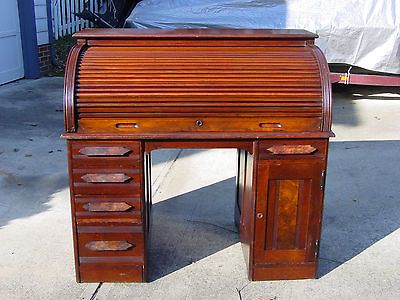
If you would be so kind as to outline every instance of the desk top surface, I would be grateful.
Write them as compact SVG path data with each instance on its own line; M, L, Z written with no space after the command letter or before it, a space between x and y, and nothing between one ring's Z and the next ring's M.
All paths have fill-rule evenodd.
M289 29L170 29L85 29L80 32L75 34L74 37L80 39L162 39L244 39L296 39L305 40L317 38L317 35L305 30Z

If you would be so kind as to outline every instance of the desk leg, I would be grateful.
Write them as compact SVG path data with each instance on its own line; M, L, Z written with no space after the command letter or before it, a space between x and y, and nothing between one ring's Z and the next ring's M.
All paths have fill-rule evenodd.
M236 196L234 216L235 224L238 230L240 230L240 223L241 213L243 202L243 195L245 182L246 168L246 164L247 158L245 150L239 149L237 151L237 165L236 188Z
M239 150L238 175L237 200L237 205L240 209L240 239L245 260L248 269L249 279L251 279L253 266L253 244L254 220L254 190L255 186L254 181L255 177L253 176L255 163L254 155L244 150Z
M144 154L144 167L143 172L144 182L143 187L144 187L143 191L144 195L144 212L143 212L145 219L145 223L144 221L145 226L144 230L145 234L145 244L144 255L145 259L144 272L144 281L148 281L148 267L147 269L148 261L148 253L150 246L151 239L150 236L151 232L150 231L151 223L152 214L151 216L152 202L152 182L151 171L152 167L151 158L151 153L147 153L149 154Z

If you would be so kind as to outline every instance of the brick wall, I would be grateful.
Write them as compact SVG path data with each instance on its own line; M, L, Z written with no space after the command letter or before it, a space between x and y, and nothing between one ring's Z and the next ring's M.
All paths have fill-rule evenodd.
M41 73L43 74L50 71L51 67L51 45L49 44L44 44L46 45L41 45L38 47L39 51L39 64Z

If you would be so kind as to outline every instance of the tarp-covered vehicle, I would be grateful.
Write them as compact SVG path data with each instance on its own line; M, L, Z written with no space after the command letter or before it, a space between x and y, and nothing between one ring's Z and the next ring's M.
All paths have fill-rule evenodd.
M348 66L355 66L372 71L392 74L400 74L400 0L377 1L371 0L364 1L358 0L228 0L139 0L129 1L103 0L103 10L111 12L109 16L120 15L119 26L107 26L111 27L158 28L172 29L177 28L249 28L304 29L318 34L317 45L321 48L330 64L344 64ZM375 80L363 82L369 84L400 85L400 77L389 77L385 80L376 75ZM340 81L341 77L333 76L334 81ZM349 76L342 81L350 83ZM119 3L118 9L115 3Z

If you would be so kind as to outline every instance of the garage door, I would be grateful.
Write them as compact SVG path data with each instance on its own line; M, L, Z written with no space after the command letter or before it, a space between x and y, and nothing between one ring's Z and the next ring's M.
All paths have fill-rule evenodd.
M1 84L24 77L24 75L20 30L17 0L0 0L0 84Z

